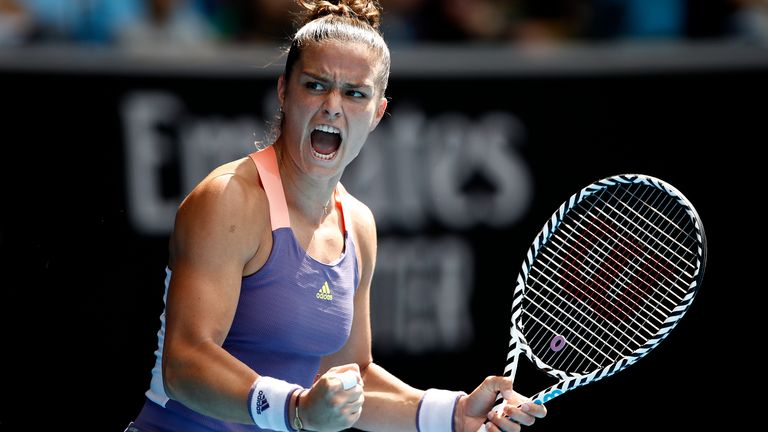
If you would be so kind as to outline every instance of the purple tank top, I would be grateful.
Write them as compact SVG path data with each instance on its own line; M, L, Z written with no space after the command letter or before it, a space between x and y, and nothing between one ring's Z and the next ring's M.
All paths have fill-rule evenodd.
M344 228L344 252L332 263L322 263L303 251L290 226L285 198L273 148L269 147L250 155L256 165L269 200L273 245L269 258L259 271L242 279L240 296L231 328L223 344L223 348L260 374L292 382L307 388L311 386L318 371L321 357L337 352L346 342L351 330L354 296L359 280L359 274L354 242ZM157 388L162 381L161 372L162 347L165 320L163 316L151 389L147 392L148 400L134 424L140 429L148 431L260 431L257 426L223 422L197 413L177 402L167 398L162 388ZM337 206L344 222L343 193L335 193Z

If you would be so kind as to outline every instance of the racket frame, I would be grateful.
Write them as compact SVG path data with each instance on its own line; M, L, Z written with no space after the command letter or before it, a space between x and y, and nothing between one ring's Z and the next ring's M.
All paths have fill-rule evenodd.
M669 184L657 178L640 174L623 174L602 179L586 187L574 194L555 211L534 240L527 253L516 281L516 286L513 294L509 349L504 375L514 377L521 353L526 356L536 367L559 382L530 397L534 403L543 404L571 390L614 374L626 368L647 354L665 339L689 308L695 295L700 287L706 262L706 239L701 221L695 209L682 193ZM634 184L639 183L660 189L676 199L684 208L695 225L698 244L698 261L690 284L683 298L660 327L656 334L632 353L611 364L586 374L576 373L558 370L541 361L531 350L522 331L523 300L527 287L529 272L538 254L557 229L568 212L584 199L608 187L614 187L617 183Z

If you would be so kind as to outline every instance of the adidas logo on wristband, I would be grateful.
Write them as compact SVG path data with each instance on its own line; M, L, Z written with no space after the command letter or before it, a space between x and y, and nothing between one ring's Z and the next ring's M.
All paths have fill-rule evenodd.
M258 414L262 414L262 412L266 410L270 406L263 391L259 391L258 396L257 394L256 409L256 413Z
M254 422L259 428L264 429L287 432L292 430L288 421L288 398L298 389L302 389L298 385L266 376L261 376L255 380L250 390L248 397L248 405L249 413ZM270 403L274 405L275 409L270 409ZM282 411L279 407L283 407Z

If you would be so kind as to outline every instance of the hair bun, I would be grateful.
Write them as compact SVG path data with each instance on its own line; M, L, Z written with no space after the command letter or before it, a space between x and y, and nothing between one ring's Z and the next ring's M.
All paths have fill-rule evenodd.
M306 11L302 25L319 18L329 15L334 15L362 21L366 23L375 29L379 29L382 9L377 0L298 0L298 2Z

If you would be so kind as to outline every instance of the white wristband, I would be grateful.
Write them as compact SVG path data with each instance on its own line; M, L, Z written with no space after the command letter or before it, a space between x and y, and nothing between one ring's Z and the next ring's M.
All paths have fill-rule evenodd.
M289 432L294 430L290 427L288 412L290 397L296 389L301 389L298 385L289 383L285 381L265 376L260 376L253 384L249 393L248 400L248 405L249 413L256 425L263 429Z
M418 407L416 420L417 430L420 432L445 432L454 430L454 424L453 419L458 399L467 393L453 391L434 389L429 389L424 393Z

